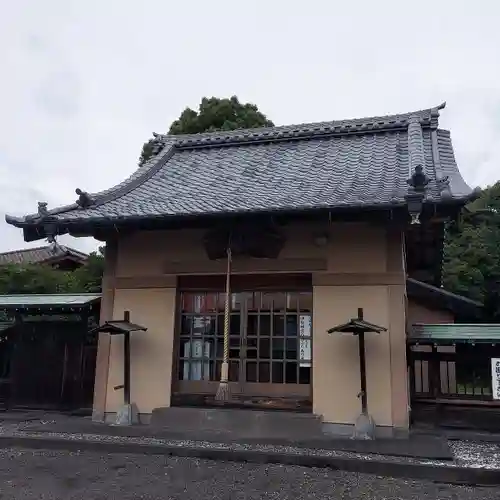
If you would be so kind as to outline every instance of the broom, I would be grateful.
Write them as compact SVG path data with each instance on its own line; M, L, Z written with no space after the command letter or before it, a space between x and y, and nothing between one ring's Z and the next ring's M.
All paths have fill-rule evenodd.
M227 266L226 279L225 300L224 319L223 342L223 360L221 368L221 378L215 397L216 401L229 401L231 394L230 395L229 378L229 337L230 333L229 328L231 291L230 290L231 258L231 250L230 245L228 245L227 252Z

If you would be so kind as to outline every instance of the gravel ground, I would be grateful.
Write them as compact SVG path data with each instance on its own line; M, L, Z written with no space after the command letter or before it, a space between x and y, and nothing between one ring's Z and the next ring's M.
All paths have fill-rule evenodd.
M460 441L457 440L448 442L455 458L456 465L477 468L500 469L500 445L493 443L482 443L467 441Z
M51 451L13 450L0 450L0 496L1 500L16 499L59 499L63 500L132 499L220 500L229 499L314 499L421 500L425 499L482 500L499 498L499 488L478 488L436 484L424 481L383 478L377 476L289 466L228 463L193 459L146 456L103 455L89 452L75 453Z
M454 462L368 454L362 454L344 451L317 449L307 449L289 446L233 444L186 440L172 440L144 437L139 438L135 437L110 436L98 434L83 434L56 432L42 432L30 431L28 426L17 424L5 424L0 426L0 435L19 436L34 436L44 438L55 438L116 443L129 443L174 446L185 447L214 448L235 449L233 450L249 449L263 451L272 451L288 453L343 457L370 460L380 460L390 462L399 462L429 464L448 467L461 466L477 468L500 469L500 445L495 443L480 443L454 440L449 442L454 458Z
M459 466L475 468L500 469L500 443L474 442L470 441L450 440L449 444L454 456L454 462L388 456L372 454L365 455L352 452L316 449L308 449L286 446L231 444L207 442L203 441L171 440L146 437L136 438L131 437L109 436L98 434L71 434L59 432L49 433L45 432L41 433L30 429L32 425L56 424L56 420L47 420L36 419L25 422L0 422L0 435L52 437L75 440L79 440L124 443L136 443L145 445L150 444L156 445L222 448L239 450L246 449L265 451L342 457L369 460L393 461L411 463L429 464L448 467Z

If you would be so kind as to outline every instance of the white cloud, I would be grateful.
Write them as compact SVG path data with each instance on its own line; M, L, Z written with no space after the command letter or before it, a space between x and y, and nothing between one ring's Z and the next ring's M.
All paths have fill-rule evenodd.
M500 8L496 0L430 2L372 1L288 0L237 2L227 0L168 2L161 0L86 0L21 0L4 7L0 21L0 59L3 68L0 83L0 218L6 213L22 214L35 210L37 201L46 200L52 206L73 201L76 186L94 192L119 182L135 168L141 145L152 131L165 131L186 105L195 107L203 95L229 96L235 94L258 105L274 122L282 124L400 112L436 105L445 100L449 103L442 115L442 126L451 129L459 166L470 185L483 185L497 181L500 162L500 33L496 26ZM20 231L0 224L0 251L25 246ZM66 243L88 250L94 247L93 241L66 239Z

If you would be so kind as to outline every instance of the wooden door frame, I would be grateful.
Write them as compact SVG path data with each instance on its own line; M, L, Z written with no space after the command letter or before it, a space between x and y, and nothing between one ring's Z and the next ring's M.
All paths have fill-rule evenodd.
M173 346L174 350L172 362L172 395L210 395L215 394L219 381L188 381L180 380L179 373L181 358L180 354L182 311L182 294L187 293L223 293L224 276L220 275L202 276L189 276L179 279L176 296L175 326ZM246 365L249 360L247 356L247 327L248 309L246 305L240 311L240 335L239 382L230 382L232 393L236 395L276 398L299 398L312 400L312 366L309 384L294 383L248 382L246 378ZM233 282L232 293L274 292L279 293L306 292L312 293L312 274L277 274L275 275L233 275ZM311 334L311 353L313 339ZM271 370L272 356L269 360ZM313 311L309 312L312 320ZM301 337L297 335L298 342ZM299 316L301 311L296 311Z

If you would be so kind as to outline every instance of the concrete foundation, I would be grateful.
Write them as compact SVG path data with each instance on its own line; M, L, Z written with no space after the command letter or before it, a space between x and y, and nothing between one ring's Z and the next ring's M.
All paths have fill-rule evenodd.
M151 421L151 426L155 428L169 429L179 433L197 433L201 432L212 433L221 437L234 437L240 439L299 439L319 437L323 436L320 418L310 413L278 412L259 410L217 409L167 407L155 409L152 414Z
M353 437L355 433L355 425L351 424L336 423L324 422L322 425L322 429L325 434L329 435L333 438L338 437ZM385 426L375 425L374 430L374 439L380 438L383 439L391 438L398 439L407 439L409 436L409 429L397 428L389 426Z

